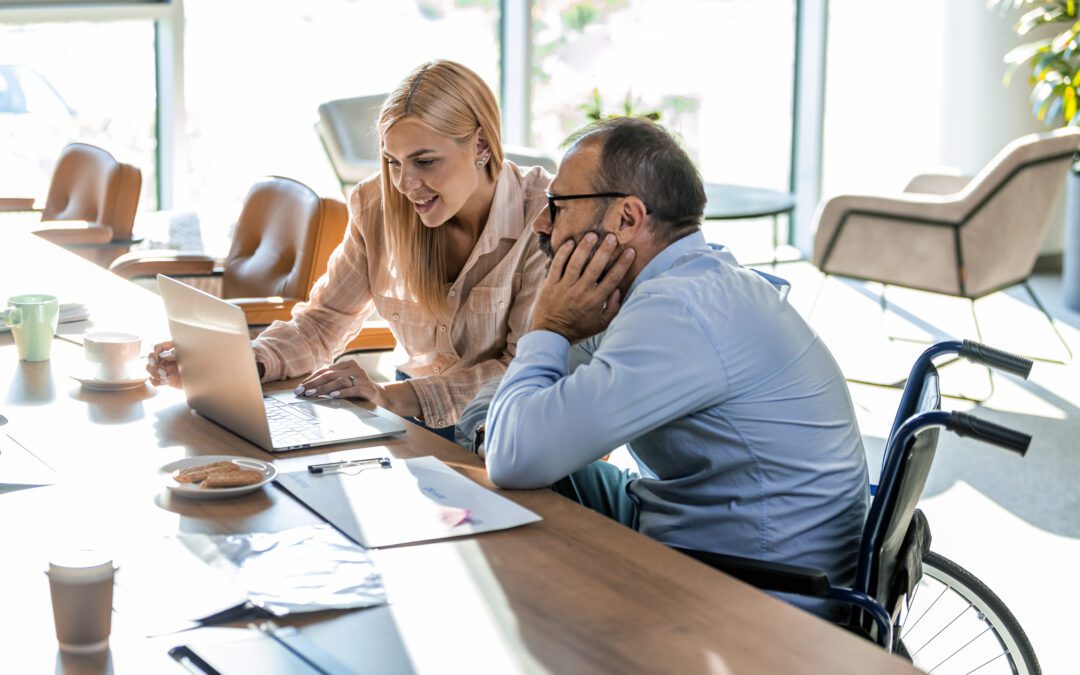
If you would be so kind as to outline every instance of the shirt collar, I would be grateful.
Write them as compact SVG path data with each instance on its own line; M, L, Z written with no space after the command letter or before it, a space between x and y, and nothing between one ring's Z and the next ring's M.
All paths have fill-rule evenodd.
M642 283L657 276L670 269L680 257L692 251L709 248L700 229L695 231L671 243L653 258L641 271L633 282L628 292L627 297Z
M494 251L501 239L519 239L525 224L525 214L522 205L524 201L520 175L514 165L505 161L498 178L487 221L475 248L477 256Z

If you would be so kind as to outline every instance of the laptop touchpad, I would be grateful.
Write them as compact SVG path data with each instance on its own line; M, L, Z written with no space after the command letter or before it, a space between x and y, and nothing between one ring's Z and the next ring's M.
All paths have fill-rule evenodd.
M307 414L318 418L324 422L340 421L344 415L356 418L364 419L374 417L374 413L347 401L332 399L298 400L279 399L284 401L290 406Z

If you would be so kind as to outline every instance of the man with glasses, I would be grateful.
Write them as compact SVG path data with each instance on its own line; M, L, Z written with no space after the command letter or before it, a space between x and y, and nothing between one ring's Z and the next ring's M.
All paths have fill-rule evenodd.
M845 380L827 348L786 300L786 284L740 266L728 251L711 249L699 228L706 199L701 178L685 152L665 129L647 120L619 118L588 127L573 143L549 189L548 207L532 225L552 262L525 335L487 410L484 448L489 476L500 487L525 489L548 486L669 545L824 569L835 586L852 582L868 496L866 460ZM597 459L626 443L641 473L633 476ZM487 403L481 395L463 414L464 425L474 422Z

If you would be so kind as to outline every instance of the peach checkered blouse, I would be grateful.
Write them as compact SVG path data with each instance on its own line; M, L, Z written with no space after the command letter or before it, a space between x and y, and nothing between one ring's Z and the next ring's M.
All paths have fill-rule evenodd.
M376 309L410 357L399 369L415 378L409 381L419 397L425 423L434 427L452 426L482 384L502 375L514 355L518 338L528 329L533 303L545 276L547 261L528 225L546 204L545 192L551 177L538 167L523 170L506 161L499 176L488 222L458 278L447 286L447 302L454 319L447 323L437 323L405 293L400 279L395 279L383 222L379 176L373 176L355 187L349 198L350 223L344 240L331 256L326 274L315 283L309 302L296 304L290 322L276 321L252 342L257 358L265 367L264 381L299 377L327 364L358 333L364 320Z

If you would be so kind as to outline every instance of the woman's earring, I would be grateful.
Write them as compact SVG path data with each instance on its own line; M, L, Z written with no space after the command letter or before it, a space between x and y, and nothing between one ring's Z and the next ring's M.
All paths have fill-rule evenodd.
M486 160L484 159L477 159L475 163L477 168L481 168L482 167L486 164Z

